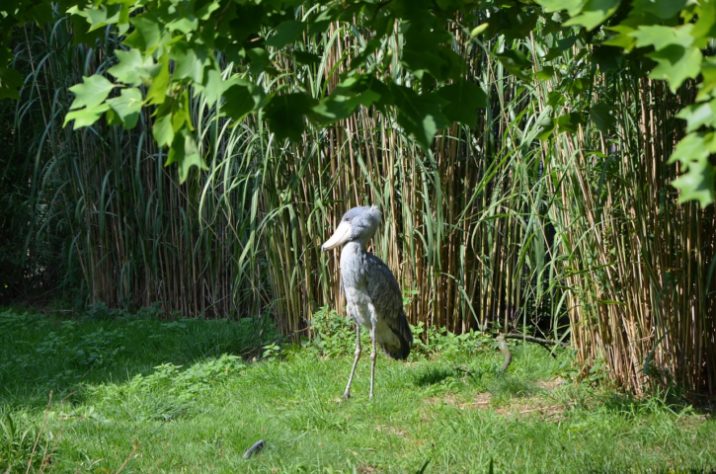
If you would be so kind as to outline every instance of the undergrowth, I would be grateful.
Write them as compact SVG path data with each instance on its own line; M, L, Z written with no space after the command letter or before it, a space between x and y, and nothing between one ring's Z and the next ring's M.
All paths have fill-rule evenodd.
M52 435L25 413L14 414L8 409L0 406L0 471L5 472L25 472L33 469L40 470L47 468L52 452Z
M102 406L109 415L136 420L157 420L168 421L200 411L202 407L196 402L209 391L215 388L216 380L220 380L238 375L246 366L238 356L225 354L216 358L196 363L186 368L171 363L167 363L156 366L153 373L146 375L138 374L125 383L115 384L106 384L86 387L85 399ZM162 397L156 397L159 392Z
M483 350L496 348L494 340L489 334L473 331L460 334L455 334L443 328L428 327L421 321L416 325L411 325L413 337L413 344L411 351L412 359L429 357L439 354L444 357L449 358L456 356L474 355ZM330 357L353 354L355 346L355 331L354 324L350 319L339 314L334 310L326 306L319 309L311 318L311 329L312 339L304 345L311 350L316 350L321 356ZM361 328L361 341L364 347L369 347L369 334L366 328Z

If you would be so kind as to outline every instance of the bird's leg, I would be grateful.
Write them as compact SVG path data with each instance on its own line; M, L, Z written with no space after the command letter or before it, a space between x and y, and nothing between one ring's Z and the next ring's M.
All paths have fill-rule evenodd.
M374 391L375 372L376 360L377 353L376 350L376 330L377 322L374 311L371 311L371 344L372 344L370 357L371 361L370 374L370 384L369 399L373 399Z
M354 359L347 385L343 394L343 399L348 399L350 396L350 390L352 382L356 369L361 353L360 330L360 325L356 320L355 324L356 330L356 343L355 348Z

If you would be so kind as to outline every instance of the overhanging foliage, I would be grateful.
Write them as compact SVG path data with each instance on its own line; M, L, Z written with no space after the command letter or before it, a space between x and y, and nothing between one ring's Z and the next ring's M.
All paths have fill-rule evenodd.
M716 1L712 0L537 0L533 1L499 0L323 0L315 3L298 0L141 0L107 0L79 1L11 0L1 6L0 97L13 97L21 77L10 67L12 26L46 18L53 6L71 14L72 21L85 26L76 30L77 40L88 41L108 29L121 38L121 47L115 51L117 63L107 71L99 71L71 89L77 96L65 120L76 128L89 126L104 116L108 122L133 128L142 109L149 109L154 117L153 135L157 143L169 149L167 164L176 164L183 181L193 166L204 168L188 107L190 94L200 95L209 103L220 102L223 113L237 120L261 110L278 137L298 138L309 121L322 127L350 116L361 106L397 110L398 124L426 150L439 130L454 122L474 123L474 109L485 106L484 88L465 76L465 59L453 52L454 41L476 41L502 35L509 39L529 35L538 20L546 24L545 30L573 28L573 39L556 42L543 54L554 58L567 48L581 47L599 69L609 68L626 59L641 66L634 71L666 82L674 93L688 80L698 81L698 96L679 114L687 123L686 136L669 159L680 166L681 176L672 183L680 190L680 201L698 200L702 206L713 202L715 169L708 159L716 148L716 61L710 49L716 26ZM317 69L317 56L302 46L334 24L371 34L358 50L346 52L342 60L342 76L316 90L290 81L281 66L287 62ZM553 117L546 134L571 129L588 118L605 127L611 119L607 103L594 103L588 91L575 90L570 93L582 95L584 107L567 116ZM535 74L531 63L520 50L505 50L500 59L510 72L537 80L554 73L549 67ZM404 39L399 51L383 50L384 40L399 29ZM401 63L408 76L391 77L388 70L392 60ZM229 77L222 75L222 65L232 63L239 72Z

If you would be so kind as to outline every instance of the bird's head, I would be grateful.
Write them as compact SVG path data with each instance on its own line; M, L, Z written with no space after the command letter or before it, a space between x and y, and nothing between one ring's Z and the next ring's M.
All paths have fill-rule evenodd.
M355 241L360 242L364 246L375 233L381 221L381 213L378 207L374 205L369 207L369 206L354 207L344 214L339 225L332 236L321 246L322 250L326 251L342 245L348 242Z

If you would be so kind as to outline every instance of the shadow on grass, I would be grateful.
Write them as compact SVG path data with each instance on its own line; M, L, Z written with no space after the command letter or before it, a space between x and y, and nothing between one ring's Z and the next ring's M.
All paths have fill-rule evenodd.
M0 405L35 407L47 404L51 392L53 400L64 399L73 400L82 384L126 381L139 374L145 375L153 372L157 366L164 364L187 366L199 361L230 354L246 359L259 355L264 345L277 339L277 333L267 319L243 319L238 321L186 319L162 321L150 315L103 314L72 318L0 309Z
M443 366L436 366L432 367L425 367L417 371L414 375L414 384L419 387L426 387L426 386L438 384L450 378L454 377L458 374L455 368Z
M424 387L439 384L450 379L457 379L468 380L478 384L486 373L481 370L461 365L443 365L424 365L418 368L413 374L413 384L419 387Z
M623 416L634 418L652 413L662 413L666 411L676 414L698 414L713 419L716 415L716 401L706 398L673 390L655 393L648 397L638 398L631 395L622 393L611 393L603 402L605 409Z
M488 391L494 396L501 398L515 398L532 396L539 392L539 389L536 384L514 376L510 374L498 374L488 385Z

